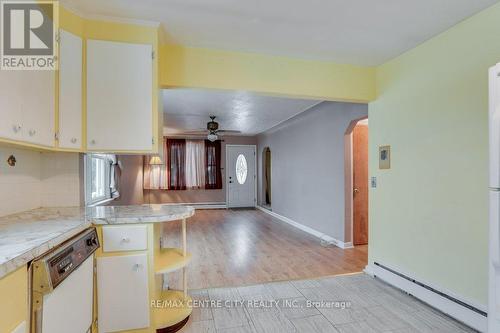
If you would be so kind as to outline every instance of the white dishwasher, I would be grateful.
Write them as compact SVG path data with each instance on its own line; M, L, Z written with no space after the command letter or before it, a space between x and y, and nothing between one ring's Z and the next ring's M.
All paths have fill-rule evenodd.
M31 306L30 327L30 333L86 333L91 331L93 314L94 278L94 252L100 246L95 228L89 228L32 262L30 266L30 302Z

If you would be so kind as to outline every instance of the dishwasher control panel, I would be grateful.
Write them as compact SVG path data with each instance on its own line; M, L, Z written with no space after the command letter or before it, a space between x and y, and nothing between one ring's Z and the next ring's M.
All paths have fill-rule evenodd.
M95 228L90 228L65 242L47 255L33 262L34 276L34 283L33 287L43 294L49 292L55 288L76 269L90 256L99 248L99 239Z

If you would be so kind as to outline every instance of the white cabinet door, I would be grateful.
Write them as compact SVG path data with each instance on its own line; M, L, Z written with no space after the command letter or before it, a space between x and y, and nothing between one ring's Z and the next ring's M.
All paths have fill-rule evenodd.
M63 30L60 30L59 94L59 147L78 149L82 147L82 39L79 37Z
M53 71L24 71L2 71L0 74L0 137L13 140L32 143L44 146L52 147L54 143L55 105L54 101L55 83L55 75Z
M134 255L103 257L97 259L97 281L98 303L98 326L100 333L122 331L149 327L149 302L147 260L147 254Z
M87 40L87 149L94 151L152 151L153 121L152 98L153 86L152 74L153 66L151 45L114 42L95 40Z
M21 98L21 94L18 71L0 71L0 78L0 137L18 141L22 140L22 130L23 130L21 122L21 106L20 102Z
M21 120L23 141L40 145L45 146L53 147L55 138L55 71L42 70L40 71L17 71L19 76L19 91L23 97L20 102L21 104Z

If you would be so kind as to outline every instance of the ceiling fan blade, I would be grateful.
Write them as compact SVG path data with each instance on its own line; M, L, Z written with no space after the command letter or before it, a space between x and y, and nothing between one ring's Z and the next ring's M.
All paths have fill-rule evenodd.
M207 135L208 133L208 131L204 130L190 130L186 131L179 131L180 134L190 134Z
M223 134L226 133L232 133L237 134L242 133L241 131L237 130L218 130L215 132Z

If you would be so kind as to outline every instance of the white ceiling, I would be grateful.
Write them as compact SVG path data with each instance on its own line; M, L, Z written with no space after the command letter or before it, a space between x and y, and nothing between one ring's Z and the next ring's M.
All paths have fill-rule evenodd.
M186 131L193 130L206 129L206 123L210 120L209 115L215 115L220 129L242 131L241 135L253 135L263 132L300 113L319 103L320 101L267 96L241 91L228 91L193 89L169 89L163 91L165 134L181 134Z
M160 22L175 42L188 46L216 48L280 55L311 59L331 60L340 63L364 65L379 65L449 28L464 19L497 2L497 0L294 0L254 0L250 1L216 0L61 0L70 8L87 15L100 15Z

